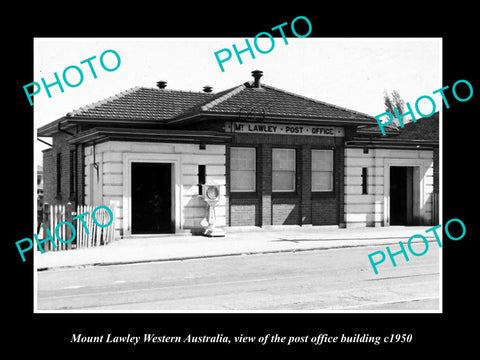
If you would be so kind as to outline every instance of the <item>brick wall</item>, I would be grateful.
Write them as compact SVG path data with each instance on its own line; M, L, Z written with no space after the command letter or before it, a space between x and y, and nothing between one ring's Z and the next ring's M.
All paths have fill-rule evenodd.
M300 201L298 198L284 199L272 198L272 225L296 225L300 224L300 209L299 205Z
M317 198L312 200L312 225L331 225L338 224L338 213L339 209L336 197L325 197L321 198Z
M255 199L253 200L237 200L234 205L230 205L230 220L231 218L230 226L259 226L259 219L260 209L258 201Z
M56 190L55 181L55 174L56 174L54 158L52 149L48 149L43 151L43 165L44 187L44 203L53 204L55 200L55 194Z
M237 133L227 149L227 194L229 194L229 213L227 225L234 226L253 225L257 226L280 225L304 225L308 224L321 225L343 224L343 169L344 165L343 154L343 138L287 135L247 134ZM230 146L247 146L256 148L256 193L231 193L228 186L230 173L229 163L230 153ZM277 147L292 148L296 149L296 191L292 193L272 193L272 149ZM334 191L327 193L311 193L311 149L334 149Z
M44 203L55 204L65 204L70 202L76 206L78 198L78 204L82 204L84 187L83 184L84 180L83 171L83 146L77 146L67 143L72 136L63 132L58 132L52 138L52 148L48 149L43 152L44 184ZM57 181L57 170L60 165L60 182ZM75 165L75 172L71 167ZM73 132L70 128L68 132Z

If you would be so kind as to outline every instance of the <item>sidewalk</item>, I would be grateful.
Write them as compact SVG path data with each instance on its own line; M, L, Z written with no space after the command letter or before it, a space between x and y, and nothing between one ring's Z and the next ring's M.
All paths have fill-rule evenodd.
M179 260L198 258L274 252L299 251L345 247L368 246L374 245L379 248L372 248L371 252L378 250L385 250L385 245L396 244L400 241L405 243L413 234L420 234L424 236L431 242L436 242L433 232L424 233L431 226L398 226L371 228L356 228L340 229L336 227L315 227L307 228L297 227L263 230L257 228L250 231L239 229L227 229L226 237L213 237L195 236L188 234L179 234L151 236L136 236L118 240L106 246L55 252L47 252L42 254L37 250L35 256L35 266L39 271L73 267L125 264L156 261ZM422 239L415 238L413 242L422 242Z

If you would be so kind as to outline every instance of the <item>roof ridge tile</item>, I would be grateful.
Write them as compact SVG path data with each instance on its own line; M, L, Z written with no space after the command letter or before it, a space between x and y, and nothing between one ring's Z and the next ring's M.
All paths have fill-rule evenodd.
M140 89L153 90L159 92L179 92L183 93L202 94L214 95L217 93L213 92L209 93L205 93L204 91L199 91L185 90L171 89L163 88L165 89L160 89L156 87L138 86L136 86Z
M241 85L236 87L229 91L223 95L213 100L208 102L202 106L201 105L201 110L206 111L218 104L219 104L233 96L245 89L246 88L243 84Z

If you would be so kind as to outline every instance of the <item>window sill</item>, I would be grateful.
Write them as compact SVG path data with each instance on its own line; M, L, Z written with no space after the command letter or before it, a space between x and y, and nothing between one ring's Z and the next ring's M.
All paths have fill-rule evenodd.
M257 191L247 192L231 192L231 190L229 194L231 199L254 199L258 198L258 193Z
M294 198L298 197L298 193L296 191L274 192L271 193L272 198Z
M334 191L324 191L326 192L316 191L317 192L312 191L311 193L311 197L312 199L325 198L332 198L336 197L336 195Z

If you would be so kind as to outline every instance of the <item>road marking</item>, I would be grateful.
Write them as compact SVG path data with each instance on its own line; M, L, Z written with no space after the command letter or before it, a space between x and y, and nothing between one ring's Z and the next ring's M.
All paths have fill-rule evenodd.
M376 306L400 303L417 301L428 300L439 300L439 297L418 297L416 298L400 299L387 301L379 302L373 302L362 304L353 305L344 307L337 307L333 306L328 308L329 309L341 310L352 309L357 309L362 307L375 305Z
M68 286L61 288L64 289L76 289L84 287L85 286L79 285L70 285L72 286Z
M60 299L65 298L79 297L92 296L103 295L118 294L135 293L141 291L145 291L147 292L168 289L198 287L205 286L228 285L245 283L254 282L259 282L280 280L284 280L296 278L302 278L311 276L309 275L296 275L298 276L280 277L270 278L250 279L234 281L228 281L205 283L199 283L179 285L175 285L159 287L151 288L144 288L127 290L113 291L97 292L58 296L38 297L39 299L44 300Z
M387 280L403 278L408 278L421 276L438 275L440 274L437 272L434 273L428 273L416 274L412 274L396 276L385 277L377 278L373 278L362 280L365 281L376 281Z

